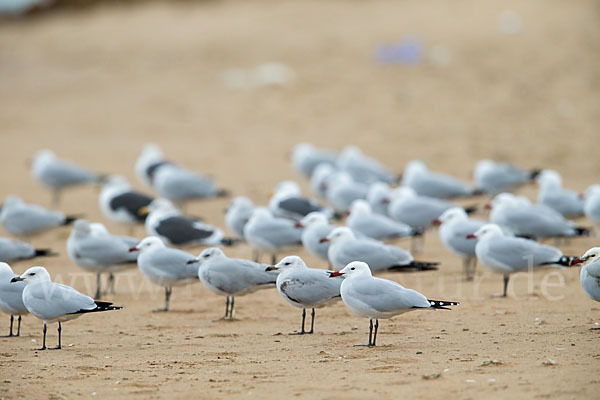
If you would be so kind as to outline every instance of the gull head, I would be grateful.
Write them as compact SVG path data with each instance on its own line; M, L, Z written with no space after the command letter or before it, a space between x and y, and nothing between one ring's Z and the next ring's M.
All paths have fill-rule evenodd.
M27 285L28 284L36 282L41 282L52 281L48 272L44 267L38 266L34 266L25 271L21 276L12 278L11 283L20 281L24 281Z
M468 216L464 209L460 207L453 207L443 212L440 216L436 221L439 221L439 224L449 223L451 221L463 220L468 218Z
M219 248L217 247L212 247L204 249L198 256L197 259L201 266L204 263L216 258L225 256L224 252Z
M329 277L343 276L347 279L354 276L372 276L371 270L367 263L359 261L354 261L347 264L342 270L334 272Z
M501 227L495 224L486 224L478 229L477 231L472 234L466 236L467 239L481 239L486 237L497 236L504 236L504 232L502 231Z
M141 215L147 215L153 212L164 212L179 211L175 205L170 201L164 198L157 198L152 201L147 207L143 207L137 212Z
M327 237L321 239L320 243L327 242L335 243L338 242L342 242L342 241L356 238L353 232L350 228L341 226L343 227L338 227L332 230Z
M587 199L597 195L600 195L600 184L594 184L587 188L585 192L585 198Z
M4 200L2 209L3 208L9 209L10 207L19 205L23 203L22 199L15 195L7 195Z
M358 200L353 201L351 205L349 215L355 216L364 215L368 215L372 214L372 210L370 205L367 201L360 199L356 199Z
M166 247L163 241L158 237L154 236L150 236L145 238L141 241L135 246L129 249L129 252L140 251L140 253L153 249L162 248Z
M152 143L148 143L143 146L139 157L145 159L149 161L154 160L159 161L163 159L164 157L163 153L161 149L157 144Z
M298 228L305 227L313 226L324 224L324 225L328 224L328 220L327 216L323 213L318 211L313 211L301 219L296 225Z
M414 178L428 171L428 169L426 165L423 161L419 160L411 160L406 166L402 175L404 180L409 181Z
M8 264L4 262L0 262L0 275L8 273L11 273L12 275L13 271L9 264Z
M84 219L78 219L73 223L72 232L73 234L78 237L84 237L92 233L92 227L90 223L86 220Z
M267 271L277 270L282 271L294 268L307 268L306 264L300 257L296 256L287 256L280 260L276 265L267 267L266 270Z
M390 197L394 199L405 199L416 198L417 196L415 190L409 187L405 186L401 186L394 189L390 192Z
M274 191L274 196L300 195L301 191L299 185L293 181L288 180L278 183Z
M389 185L383 182L376 182L371 184L368 191L367 196L367 201L371 204L385 204L389 203L389 195L391 190Z
M582 264L586 265L594 262L600 258L600 247L593 247L586 251L581 257L575 258L575 259L571 261L571 265L584 263Z
M104 179L103 187L106 188L130 188L130 185L126 178L120 175L110 175L105 181Z
M562 179L559 173L553 170L545 169L536 177L536 182L540 187L547 188L558 188L562 187Z

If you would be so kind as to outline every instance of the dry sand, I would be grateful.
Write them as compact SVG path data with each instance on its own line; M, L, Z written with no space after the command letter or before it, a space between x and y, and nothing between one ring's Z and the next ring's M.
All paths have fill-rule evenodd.
M550 166L562 172L567 185L579 191L600 179L600 160L595 151L600 120L599 3L592 1L472 1L330 1L286 1L136 2L133 6L110 4L79 11L59 11L20 21L0 22L0 194L17 193L29 201L49 205L51 196L31 179L25 162L37 149L49 147L61 155L102 171L123 174L133 181L133 162L143 142L160 142L168 156L189 167L213 174L222 185L264 204L274 183L287 178L299 179L288 162L291 146L302 139L336 149L353 142L399 172L409 159L422 158L432 167L468 179L477 158L505 159L529 167ZM515 298L491 299L501 288L501 277L480 270L475 284L460 280L461 262L445 250L432 231L421 259L444 261L439 272L383 275L435 298L459 300L464 304L449 312L416 312L381 322L377 349L354 348L367 340L368 321L352 315L341 303L317 312L316 335L287 336L300 325L300 310L289 307L273 289L237 299L234 322L212 322L224 313L224 301L199 285L174 289L171 312L159 315L149 312L162 304L162 291L147 284L135 270L121 275L117 293L111 300L126 307L124 311L85 316L63 326L63 351L34 352L41 339L41 322L30 316L24 318L21 338L0 338L0 398L122 397L127 398L399 398L598 398L599 332L590 330L600 318L600 306L583 294L575 267L546 277L550 269L516 279ZM233 67L250 68L268 61L282 61L295 70L296 80L286 88L224 89L221 72ZM428 55L433 47L451 55L444 66L427 58L416 66L381 66L372 57L377 45L417 36ZM35 237L34 244L60 250L61 257L39 260L56 276L90 294L93 276L80 273L65 255L66 228ZM61 208L102 222L95 190L86 187L69 192ZM189 210L222 227L225 199L193 204ZM497 19L504 9L514 9L522 16L523 30L517 35L502 34ZM560 245L566 254L579 254L598 242L594 237ZM226 250L231 256L250 257L248 246ZM22 262L12 265L20 273L33 263ZM323 265L299 249L310 265ZM54 325L49 329L49 344L55 343ZM7 331L8 317L3 316L0 330ZM125 228L108 224L112 231L126 233ZM534 197L534 187L522 192Z

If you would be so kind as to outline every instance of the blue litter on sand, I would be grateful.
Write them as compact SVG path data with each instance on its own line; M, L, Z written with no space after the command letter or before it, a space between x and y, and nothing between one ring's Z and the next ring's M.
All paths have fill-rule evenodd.
M396 64L415 65L420 63L422 59L422 52L423 54L422 46L418 40L412 39L405 39L398 43L389 43L380 45L376 51L376 57L378 61L384 64Z

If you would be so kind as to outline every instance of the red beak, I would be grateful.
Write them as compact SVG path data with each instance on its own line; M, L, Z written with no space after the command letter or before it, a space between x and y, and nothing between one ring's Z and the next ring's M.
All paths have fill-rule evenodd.
M389 198L383 198L381 201L382 204L389 204L391 202Z
M342 276L345 274L338 271L334 271L336 272L331 273L329 277L331 278L334 277Z
M299 222L298 221L295 225L296 228L303 228L304 226Z
M582 263L585 261L577 257L573 259L572 259L569 264L569 266L570 266Z
M322 243L329 242L329 238L328 240L326 237L322 237L324 238L321 238L319 242Z
M138 251L140 250L138 248L134 246L135 247L131 247L129 250L129 252L133 252Z
M486 203L488 204L485 204L484 208L488 210L491 210L492 208L492 207L491 203Z
M441 220L440 220L436 218L432 223L434 223L432 224L438 226L442 224Z
M465 237L467 239L476 239L476 236L474 234L470 234Z

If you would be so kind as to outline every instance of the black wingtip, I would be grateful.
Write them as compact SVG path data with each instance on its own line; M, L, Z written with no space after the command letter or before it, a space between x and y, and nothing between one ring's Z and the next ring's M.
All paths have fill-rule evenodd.
M428 299L428 300L430 304L431 308L438 309L450 310L449 306L456 306L460 305L460 302L445 301L441 301Z
M216 197L223 198L229 197L231 196L231 192L229 190L225 189L219 189L216 194Z
M577 236L590 236L592 232L592 229L584 227L575 227L576 235Z
M485 195L487 194L485 190L478 188L474 189L473 189L471 193L471 196L480 196Z
M578 257L568 256L563 256L557 261L550 262L539 264L542 265L559 265L563 266L568 267L573 265L572 261L576 259Z
M50 249L35 249L35 253L34 257L53 256L58 256L59 254L54 252Z
M423 236L424 232L425 232L425 228L416 227L418 228L413 228L413 230L410 236L414 237L418 237Z
M345 216L345 214L337 211L335 211L332 216L332 220L333 219L337 221L342 220Z
M237 238L224 238L222 239L221 240L221 244L225 246L233 246L241 242L242 242L242 240Z
M529 176L530 180L534 181L539 175L542 171L542 169L536 168L529 171Z
M71 224L78 219L82 218L82 216L78 215L73 215L69 216L65 216L65 220L62 225L66 226Z
M440 264L439 262L427 262L413 261L408 264L392 266L389 270L401 272L420 271L429 271L438 269L436 266Z
M464 210L467 214L471 214L477 211L477 206L466 206L468 207L464 207Z

